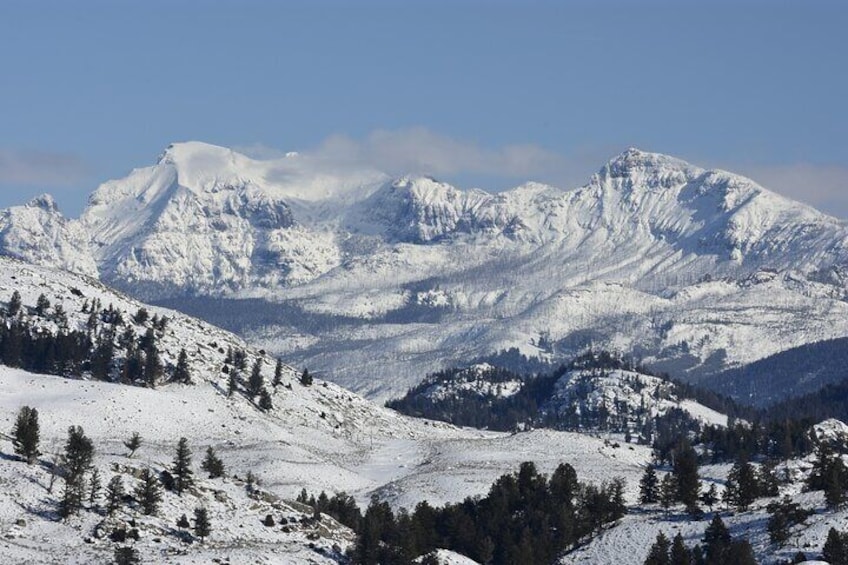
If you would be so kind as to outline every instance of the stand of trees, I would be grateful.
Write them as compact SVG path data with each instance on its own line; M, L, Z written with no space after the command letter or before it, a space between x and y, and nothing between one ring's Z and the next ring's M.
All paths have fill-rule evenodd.
M373 499L363 515L352 499L343 493L330 498L323 493L316 499L302 492L298 500L311 505L318 511L328 513L357 532L358 538L353 554L355 563L392 565L408 563L414 558L440 548L451 549L482 563L502 564L523 563L551 563L561 553L581 541L602 531L606 525L622 517L625 513L623 480L617 479L599 486L579 482L575 471L569 464L561 464L549 478L539 473L533 463L525 462L516 473L503 475L494 483L484 498L467 498L462 502L434 508L425 501L418 504L411 513L403 509L395 514L387 503Z

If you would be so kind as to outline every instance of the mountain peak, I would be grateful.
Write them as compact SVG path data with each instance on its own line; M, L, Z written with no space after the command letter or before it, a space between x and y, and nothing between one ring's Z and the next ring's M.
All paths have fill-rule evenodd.
M664 154L644 151L634 147L630 147L609 161L600 171L600 175L615 177L626 177L638 172L669 170L685 171L696 168L686 161Z
M158 164L175 164L184 163L198 158L226 160L230 160L237 154L231 149L216 145L198 141L188 141L184 142L177 142L170 144L158 158Z
M32 208L40 208L46 211L53 212L58 212L58 206L51 194L44 193L38 196L29 201L25 206Z

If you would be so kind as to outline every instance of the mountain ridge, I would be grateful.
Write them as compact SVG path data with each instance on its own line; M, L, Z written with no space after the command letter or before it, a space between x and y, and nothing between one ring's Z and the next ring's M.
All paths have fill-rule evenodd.
M640 356L647 363L689 379L743 364L793 346L848 335L844 320L848 283L836 275L848 266L848 224L769 191L749 179L723 171L702 169L673 157L630 148L607 162L584 186L571 191L531 182L501 193L460 189L424 176L393 179L371 170L334 170L301 154L259 161L222 147L192 142L171 145L154 165L100 185L79 220L68 220L51 211L51 220L0 221L4 253L63 268L95 265L102 281L137 296L158 300L187 296L273 301L309 316L327 318L327 325L315 329L285 318L272 326L249 328L247 336L275 352L324 372L359 391L376 396L401 395L417 378L450 365L513 348L526 355L557 361L585 350L591 343ZM538 347L541 334L550 347Z

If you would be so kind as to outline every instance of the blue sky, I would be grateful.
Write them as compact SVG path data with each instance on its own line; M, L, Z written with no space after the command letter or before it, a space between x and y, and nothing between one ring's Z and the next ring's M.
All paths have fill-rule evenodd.
M568 187L579 185L606 160L630 145L676 155L699 164L745 173L773 189L848 219L848 72L848 9L845 2L801 1L501 1L206 1L44 1L0 2L0 207L20 203L41 192L52 192L67 213L78 215L88 194L103 180L125 175L131 168L149 165L170 142L193 139L234 147L259 155L277 151L344 152L394 173L423 172L458 184L499 190L532 178Z

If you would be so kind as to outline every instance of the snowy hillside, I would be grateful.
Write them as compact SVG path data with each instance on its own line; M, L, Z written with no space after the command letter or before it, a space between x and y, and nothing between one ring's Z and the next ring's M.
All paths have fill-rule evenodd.
M581 356L568 365L547 373L522 375L486 364L478 364L467 368L442 371L429 376L420 384L410 389L404 397L390 401L387 405L405 414L485 429L514 430L538 427L596 433L614 432L627 435L647 444L653 441L658 421L669 415L686 420L692 429L708 426L726 427L728 417L683 395L678 386L666 379L647 374L644 368L638 368L605 353Z
M141 537L135 545L144 560L178 563L202 562L224 554L232 564L257 562L328 563L351 543L351 533L324 515L319 522L310 521L311 511L292 501L301 489L351 492L362 506L374 492L397 507L412 507L425 498L435 506L485 492L499 475L514 471L522 461L535 461L541 470L548 473L565 460L572 463L580 475L596 483L619 476L628 480L627 498L634 501L638 477L650 454L643 446L616 447L600 439L566 432L540 431L516 435L464 430L443 424L406 418L321 379L306 387L298 381L299 372L285 366L280 385L272 389L273 409L261 410L243 394L227 395L227 375L222 373L228 349L245 350L249 364L263 358L262 377L269 388L274 370L272 359L225 331L172 311L147 306L150 316L169 318L157 342L165 366L173 366L181 348L187 352L193 385L163 381L155 388L93 380L84 369L82 379L35 374L0 366L0 423L5 434L11 433L16 413L24 405L39 410L42 455L32 467L12 456L10 443L1 444L0 479L7 486L0 497L0 530L5 534L0 553L12 562L55 563L58 555L62 562L99 563L110 558L116 544L108 539L109 532L135 521ZM157 516L144 516L131 505L111 519L89 509L67 521L57 521L56 510L62 486L48 493L50 458L61 451L70 425L80 425L96 447L94 462L105 485L113 475L121 475L129 491L139 484L139 474L148 467L158 473L172 465L177 439L186 437L193 453L197 487L181 497L167 492ZM139 325L133 316L144 305L88 279L0 257L0 307L8 311L14 290L22 296L19 318L39 325L42 333L86 327L90 317L82 308L96 299L122 313L123 325ZM187 546L179 541L176 519L202 505L209 509L213 532L207 541ZM208 480L198 467L206 447L213 447L227 466L227 477ZM37 299L41 294L66 314L67 324L35 314ZM122 442L138 431L144 440L137 454L130 459ZM249 495L244 479L249 471L259 479L259 494ZM276 520L273 528L261 523L269 513Z
M424 176L390 179L375 171L330 172L299 154L262 162L221 147L193 142L170 145L154 166L133 170L127 177L106 182L95 191L80 221L57 231L53 216L22 215L3 247L8 254L90 273L92 260L103 280L132 294L183 307L182 296L194 295L193 313L240 329L254 343L377 399L398 396L427 373L511 348L555 362L593 346L632 353L649 365L693 379L756 360L798 345L848 335L845 266L848 262L848 228L840 221L773 193L746 178L722 171L708 171L668 156L630 149L606 163L582 188L571 190L531 183L497 194L460 189ZM234 300L228 319L220 319L218 299ZM76 257L61 250L82 239ZM245 298L266 301L258 305L239 302ZM261 311L263 323L251 323Z

